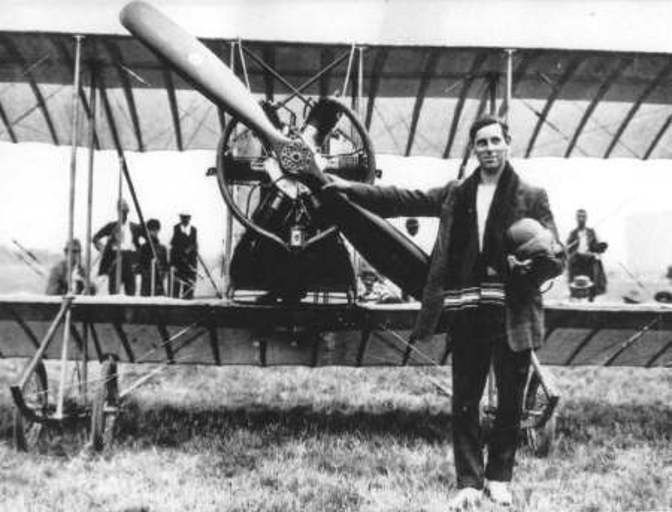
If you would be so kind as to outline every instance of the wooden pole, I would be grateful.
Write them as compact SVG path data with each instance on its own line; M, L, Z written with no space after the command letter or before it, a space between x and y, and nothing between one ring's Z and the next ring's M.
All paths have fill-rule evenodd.
M71 148L69 198L68 223L68 238L66 246L66 264L68 284L68 291L67 296L72 296L74 292L73 283L73 250L76 176L78 129L79 115L79 101L78 96L80 85L81 44L83 36L75 34L75 56L72 101ZM71 311L69 299L67 297L68 305L66 312L62 343L60 376L56 409L56 419L62 419L64 404L67 373L68 351L71 323Z
M154 258L151 259L150 268L150 296L154 296L156 293L156 270L157 260Z
M85 268L85 294L89 294L91 286L91 266L92 256L91 252L92 238L92 215L93 193L93 171L95 151L94 150L96 130L95 128L96 118L96 102L97 98L96 89L96 72L92 69L89 99L90 111L89 123L88 166L87 212L86 233Z
M92 256L91 250L92 244L92 215L93 193L93 171L95 151L94 150L96 134L96 110L97 106L96 101L97 97L96 88L96 72L93 67L91 70L89 98L90 111L89 120L88 163L87 194L87 209L86 232L85 255L85 287L84 294L90 295L92 290L91 278ZM82 392L85 397L88 392L88 360L89 324L84 321L83 326L83 368L82 377L83 383Z
M225 220L226 232L224 242L224 259L221 271L223 279L225 291L229 289L230 281L229 273L230 269L230 262L232 257L233 243L233 229L234 225L233 220L233 216L229 208L227 206L225 216ZM235 42L230 42L230 57L229 62L231 70L235 73ZM232 196L235 202L237 199L237 185L231 185L232 189ZM237 130L237 128L232 135L235 139ZM229 122L233 122L233 118L229 118ZM172 287L169 294L172 295Z
M510 113L511 109L512 93L513 55L515 50L511 49L506 50L507 57L506 80L506 89L505 93L506 95L505 99L506 103L505 114L505 119L506 123L510 125Z
M357 92L357 98L356 113L359 118L363 120L363 77L364 47L360 46L358 48L358 69Z
M115 293L120 294L122 262L121 244L122 230L122 214L121 210L122 192L122 188L123 184L122 179L123 173L122 169L123 167L123 162L121 157L119 157L118 189L117 206L117 244L115 260Z
M498 89L499 75L494 73L490 76L488 85L489 101L489 111L490 115L496 115L497 89Z
M79 103L78 96L80 84L81 43L84 36L79 35L75 35L75 59L72 100L73 104L72 111L71 136L70 172L69 193L68 230L66 264L68 283L68 293L73 293L73 282L72 275L73 271L72 252L72 247L74 235L74 221L75 199L76 176L77 154L78 125L79 119Z

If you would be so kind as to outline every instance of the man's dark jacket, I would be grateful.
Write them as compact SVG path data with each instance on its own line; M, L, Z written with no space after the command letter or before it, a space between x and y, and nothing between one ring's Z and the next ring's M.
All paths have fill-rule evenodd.
M195 272L197 264L198 247L197 240L197 229L193 226L189 225L189 234L185 234L182 230L181 223L174 225L172 238L170 244L170 264L177 268L181 272Z
M95 245L101 238L106 237L106 242L104 247L99 269L99 275L107 275L111 270L116 257L116 252L118 236L118 221L113 221L106 224L93 236L92 240ZM133 245L137 250L140 246L140 238L144 237L143 231L141 225L129 221ZM132 263L136 263L134 260Z
M514 352L539 347L543 340L543 315L541 295L537 286L526 285L524 281L510 279L505 247L505 232L514 222L525 217L534 218L552 232L559 247L557 232L545 190L523 183L508 162L499 179L486 222L482 253L486 256L479 255L477 220L475 200L477 187L480 182L480 173L478 169L466 179L449 181L445 186L424 191L356 184L348 192L349 197L362 206L384 217L409 216L438 216L440 220L436 241L432 254L427 282L424 288L421 310L416 321L413 338L424 339L434 334L447 297L473 288L476 265L484 265L495 281L503 282L506 317L506 332L509 345ZM563 271L564 257L554 258L556 276Z
M141 272L145 272L149 275L151 271L152 260L156 254L156 260L155 264L158 273L161 274L167 271L168 267L168 255L166 247L162 244L160 242L158 238L152 238L155 255L152 251L152 246L148 243L141 246L138 252L138 261Z

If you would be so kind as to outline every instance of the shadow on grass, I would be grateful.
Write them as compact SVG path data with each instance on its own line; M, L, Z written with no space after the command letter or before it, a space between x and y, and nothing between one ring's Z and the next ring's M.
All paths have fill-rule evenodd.
M557 433L577 443L608 444L623 447L642 442L651 443L670 443L672 439L672 432L669 427L672 423L672 404L621 404L615 405L597 401L581 400L579 401L569 401L564 404L559 414Z
M214 439L239 431L245 431L276 445L283 442L310 437L350 434L370 438L391 436L403 442L418 440L428 442L443 442L451 440L451 416L448 412L423 409L414 410L382 406L378 408L358 409L346 403L332 403L320 408L310 405L275 405L265 404L236 407L178 406L171 404L151 403L131 399L124 406L117 420L115 436L118 442L140 445L177 446L199 439ZM566 401L559 414L556 434L570 447L576 444L607 444L624 447L639 443L669 443L672 439L669 427L672 423L672 407L661 404L651 405L625 404L613 405L592 401ZM0 403L0 436L5 439L12 439L12 403Z
M117 429L120 439L129 437L137 440L160 445L179 445L198 437L219 436L226 432L242 430L271 439L276 443L280 441L322 435L341 435L350 433L366 437L391 436L406 440L419 439L432 442L450 439L450 415L445 412L432 412L425 410L359 410L345 407L341 408L317 409L310 405L275 406L265 405L261 406L225 407L214 409L178 407L171 405L148 407L132 401L125 408L125 414L117 421Z

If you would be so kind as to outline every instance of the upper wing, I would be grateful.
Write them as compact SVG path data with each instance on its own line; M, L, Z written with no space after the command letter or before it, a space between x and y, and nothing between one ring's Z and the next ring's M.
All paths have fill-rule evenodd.
M480 113L493 109L503 114L508 110L512 124L514 156L574 156L664 158L670 156L672 99L672 62L668 54L645 52L653 36L626 44L617 32L607 31L618 51L606 51L579 28L564 37L566 50L559 49L556 31L529 37L528 42L500 34L437 33L436 27L404 30L403 2L374 2L368 8L382 9L388 21L366 36L365 23L356 16L342 38L317 39L321 20L299 30L287 24L295 7L289 5L255 23L256 3L220 7L224 37L202 39L208 47L247 81L257 97L281 101L293 92L287 84L296 87L314 78L303 91L307 96L340 94L345 89L347 101L361 93L358 109L379 153L459 158L464 155L468 124ZM94 76L98 90L96 147L135 150L214 149L225 117L213 104L187 84L134 38L122 34L120 30L86 35L83 43L82 84L79 98L84 114L92 108L88 88ZM0 139L17 142L34 141L68 145L70 141L74 47L72 34L0 30ZM506 106L507 53L502 41L520 44L511 56L511 105ZM353 51L349 39L367 42L363 51ZM304 106L296 97L287 105L300 112ZM456 16L444 14L437 26L443 26ZM80 145L87 145L86 129L80 130ZM237 33L252 37L236 46ZM363 80L357 84L360 56ZM500 47L488 46L490 38ZM338 9L333 16L346 16ZM274 78L275 71L286 83Z

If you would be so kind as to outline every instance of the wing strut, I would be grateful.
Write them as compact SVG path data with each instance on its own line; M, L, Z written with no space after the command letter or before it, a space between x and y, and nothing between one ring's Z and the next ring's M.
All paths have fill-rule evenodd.
M44 97L24 57L11 39L3 35L4 36L0 36L0 41L5 47L10 56L24 69L29 83L37 101L37 105L42 113L50 133L52 140L55 145L59 145L59 140L50 114Z
M541 129L546 122L547 117L554 103L561 93L562 89L571 78L582 63L585 57L577 57L571 61L558 81L555 85L549 84L552 88L552 91L547 100L535 126L532 135L529 140L527 149L525 153L525 158L529 158L531 155L538 136Z
M600 86L597 92L585 111L565 152L565 158L569 158L585 126L596 108L613 84L632 63L634 59L630 57L620 59L618 63L614 68L606 79Z
M612 152L627 127L643 103L658 86L665 80L672 70L672 60L670 60L653 80L648 85L642 92L633 104L617 130L609 146L604 155L604 158L608 158Z
M650 145L642 159L647 160L651 155L658 144L672 123L672 115L669 115L663 124Z
M381 76L388 56L389 50L385 48L377 49L376 57L374 59L371 79L369 85L367 108L365 123L366 129L369 130L371 126L372 118L375 104L375 100L378 92Z
M425 65L421 77L413 110L410 128L404 156L409 156L413 145L416 131L422 107L430 81L434 74L439 57L439 51L433 48L426 57Z
M465 78L462 86L458 102L455 108L448 138L443 154L444 159L449 158L459 124L460 119L467 96L478 71L485 62L488 56L486 52L478 53L473 61L468 74Z

